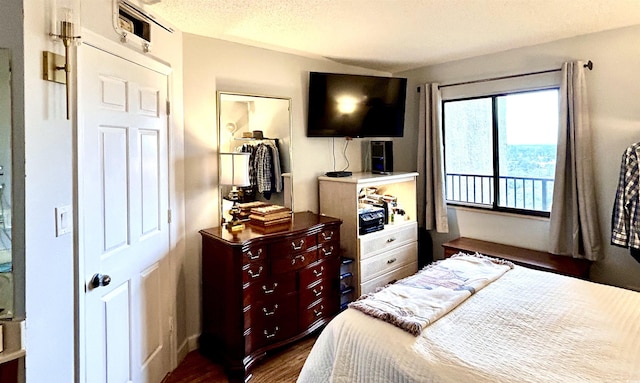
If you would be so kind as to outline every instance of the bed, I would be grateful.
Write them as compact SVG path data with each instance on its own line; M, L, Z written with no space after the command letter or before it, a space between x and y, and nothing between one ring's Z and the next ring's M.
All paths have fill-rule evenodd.
M345 310L332 320L319 336L306 361L298 379L298 383L331 382L610 382L640 383L640 293L514 265L509 271L473 294L446 314L428 325L416 336L396 326L352 308Z

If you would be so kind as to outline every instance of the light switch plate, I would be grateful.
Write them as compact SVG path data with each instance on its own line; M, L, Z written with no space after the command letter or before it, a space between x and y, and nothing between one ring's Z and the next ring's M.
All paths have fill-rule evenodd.
M71 232L73 228L72 213L72 207L68 205L55 208L56 222L56 237L62 236Z

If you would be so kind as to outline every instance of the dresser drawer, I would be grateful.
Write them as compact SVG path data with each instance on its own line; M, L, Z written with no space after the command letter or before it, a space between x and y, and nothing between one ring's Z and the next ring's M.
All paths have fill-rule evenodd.
M413 262L409 264L396 269L386 274L384 274L378 277L361 284L360 290L361 296L369 293L375 292L376 288L381 287L416 273L418 268L417 262Z
M311 235L292 236L271 245L270 246L270 255L273 257L279 257L287 254L294 253L304 252L309 249L315 247L317 243L317 239L315 234Z
M263 261L257 261L242 266L242 273L243 285L249 283L253 282L262 281L267 276L268 272L267 267L267 263Z
M243 265L245 265L253 262L262 261L266 260L266 246L261 245L259 246L253 246L247 249L242 252L243 258Z
M339 304L338 297L334 298L327 298L314 302L311 306L305 307L304 306L300 308L300 330L303 331L313 325L316 321L327 318L337 312Z
M292 313L295 313L297 308L297 294L293 293L285 296L275 297L261 301L252 302L250 306L245 307L244 314L244 329L256 328L263 329L265 326L270 327L279 326L284 328L287 322L291 320Z
M323 279L312 285L300 289L300 305L305 307L311 305L315 301L319 299L328 298L334 298L338 293L338 287L336 283L335 284L336 279Z
M339 238L340 228L338 227L332 227L322 230L318 235L318 243L322 244L325 243L329 242L334 241L339 243Z
M258 349L280 341L282 341L292 337L298 333L298 318L297 313L294 308L285 319L277 320L272 320L268 319L254 325L245 331L245 352L248 354Z
M303 289L318 282L319 280L326 279L334 280L338 277L339 263L340 262L339 258L330 258L326 259L322 259L317 262L312 264L299 272L300 284L300 289Z
M273 297L281 297L296 291L296 277L294 273L270 277L266 277L264 280L251 283L243 290L243 307L247 306L252 302L260 301L272 298Z
M400 246L404 244L417 241L417 224L413 222L408 224L404 224L397 226L389 225L385 226L385 230L372 233L361 236L359 238L360 259L363 260L378 253L387 251Z
M316 261L317 259L317 248L314 247L303 252L283 254L281 256L271 257L271 271L274 275L279 274L286 273L300 269Z
M320 259L329 257L333 256L337 257L339 254L340 246L339 242L329 242L327 243L321 244L318 249L318 256Z
M383 274L388 273L398 268L413 262L417 262L417 242L413 242L376 255L368 258L361 262L360 271L360 277L361 283L364 283Z

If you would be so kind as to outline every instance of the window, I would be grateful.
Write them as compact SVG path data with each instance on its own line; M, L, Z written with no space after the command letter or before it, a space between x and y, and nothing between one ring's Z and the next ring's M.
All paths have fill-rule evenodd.
M549 216L553 192L559 117L558 88L443 101L443 121L445 153L446 195L447 203L472 206L531 215Z

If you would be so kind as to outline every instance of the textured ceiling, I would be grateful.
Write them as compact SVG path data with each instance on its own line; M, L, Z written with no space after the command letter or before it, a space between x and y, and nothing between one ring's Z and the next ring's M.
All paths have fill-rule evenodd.
M407 69L542 43L568 37L633 25L640 24L640 0L159 0L147 0L149 12L166 20L184 32L314 57L321 56L340 62L393 73Z

